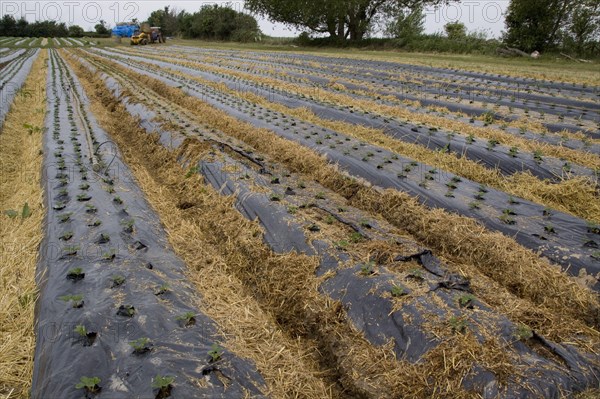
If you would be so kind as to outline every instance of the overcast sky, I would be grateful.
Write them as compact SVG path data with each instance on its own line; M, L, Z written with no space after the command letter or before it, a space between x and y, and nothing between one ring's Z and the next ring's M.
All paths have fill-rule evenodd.
M0 0L0 14L11 14L17 19L23 16L29 21L42 20L53 20L82 26L86 30L90 29L101 20L105 20L109 26L114 26L117 22L128 21L134 18L145 20L153 10L161 9L167 4L163 1L131 1L111 0L89 1L85 0L43 1L16 0L12 1ZM431 33L443 30L443 25L448 22L462 21L470 31L475 30L486 31L490 37L498 37L504 28L504 15L510 0L465 0L435 9L431 8L426 10L426 32ZM177 0L168 2L171 8L184 9L190 12L196 11L203 5L210 4L231 5L235 10L244 11L244 1L211 1ZM269 22L266 18L257 16L262 31L266 34L272 36L296 36L299 32L282 24Z

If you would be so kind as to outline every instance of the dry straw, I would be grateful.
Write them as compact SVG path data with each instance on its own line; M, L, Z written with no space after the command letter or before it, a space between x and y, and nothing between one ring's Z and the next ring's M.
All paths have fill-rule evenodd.
M41 182L42 148L42 134L36 131L31 133L24 123L37 127L43 127L46 107L45 98L47 53L43 49L34 64L22 90L17 96L7 117L0 135L0 211L15 210L20 214L11 219L5 214L0 215L0 278L2 282L0 289L0 397L4 399L28 397L32 374L35 342L34 329L34 309L38 293L35 281L38 248L43 236L42 225L45 212ZM31 214L29 217L22 217L24 204L27 203ZM28 92L36 94L30 97L23 94Z

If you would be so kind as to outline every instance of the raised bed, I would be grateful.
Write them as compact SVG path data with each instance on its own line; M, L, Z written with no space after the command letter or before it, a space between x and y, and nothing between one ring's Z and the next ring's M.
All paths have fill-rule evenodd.
M198 295L184 278L185 266L169 246L157 217L148 205L115 147L87 109L87 100L76 78L55 51L51 51L48 80L51 93L44 153L47 214L45 239L41 249L38 284L40 289L37 312L37 336L32 393L33 398L59 397L63 398L94 397L101 398L164 397L262 397L264 382L252 363L239 357L220 346L221 337L212 321L197 309Z
M490 229L513 237L523 246L539 252L574 275L578 275L582 269L593 276L600 272L600 261L598 257L599 234L596 226L576 217L549 209L542 206L481 185L431 166L420 164L379 147L363 143L339 133L304 122L269 110L189 80L183 79L163 70L157 72L118 61L138 73L156 78L170 86L175 87L257 127L268 128L279 135L308 147L324 155L333 163L337 164L354 176L360 177L379 187L398 189L419 198L423 203L431 207L438 207L477 219ZM595 289L600 289L600 283L595 283Z
M40 50L35 50L19 51L14 53L9 57L5 57L10 60L6 66L0 70L0 125L1 127L15 97L23 85Z
M207 183L225 195L235 195L238 210L249 219L258 219L265 231L264 240L274 251L282 254L295 251L323 258L316 274L331 276L320 285L319 290L333 299L340 301L353 324L373 345L380 346L394 341L393 349L398 359L412 363L418 362L445 339L443 335L434 336L427 331L429 318L433 317L439 325L446 325L451 334L474 333L478 342L482 345L490 331L504 343L502 350L511 353L523 377L512 376L501 382L481 365L476 365L462 384L467 391L482 395L510 397L529 395L560 396L558 385L575 392L596 384L594 361L571 346L553 343L532 331L514 324L472 296L468 281L452 273L429 251L404 238L396 236L386 224L378 222L364 222L365 215L358 210L345 206L342 213L331 192L315 184L299 185L299 179L280 165L273 167L261 155L251 152L233 140L224 141L219 132L200 129L182 116L176 116L182 131L166 130L158 120L166 116L162 105L144 105L145 99L135 95L121 96L125 91L117 80L127 78L101 73L106 86L126 107L131 114L139 118L143 127L149 132L158 132L164 145L176 151L188 136L213 145L214 152L196 164L188 164L185 159L180 159L184 166L203 175ZM395 257L366 259L362 263L345 250L311 234L318 231L318 223L309 224L290 211L290 207L299 208L313 202L311 208L317 209L353 230L363 240L392 240L398 245ZM98 71L90 63L80 60L90 71ZM410 270L402 264L416 266Z

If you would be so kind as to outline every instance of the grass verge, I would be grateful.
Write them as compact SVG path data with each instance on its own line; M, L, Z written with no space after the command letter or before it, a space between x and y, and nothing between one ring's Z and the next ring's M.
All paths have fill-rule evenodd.
M11 218L3 212L0 216L0 251L2 263L0 270L0 305L0 396L4 399L28 397L33 369L33 356L35 344L34 327L34 309L38 293L35 282L38 248L43 236L42 227L45 212L41 182L42 148L42 136L46 107L46 67L47 54L44 49L34 63L29 76L7 115L0 137L0 211L13 210L19 214ZM39 129L30 129L24 126L24 122ZM30 208L28 212L24 210L25 204ZM30 97L23 93L36 93Z

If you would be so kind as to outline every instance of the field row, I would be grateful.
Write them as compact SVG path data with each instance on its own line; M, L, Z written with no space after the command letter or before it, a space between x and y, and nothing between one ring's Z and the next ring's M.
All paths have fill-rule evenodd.
M97 44L93 39L85 38L39 38L33 38L25 37L27 38L13 37L0 37L0 51L12 48L51 48L74 47L93 46Z

